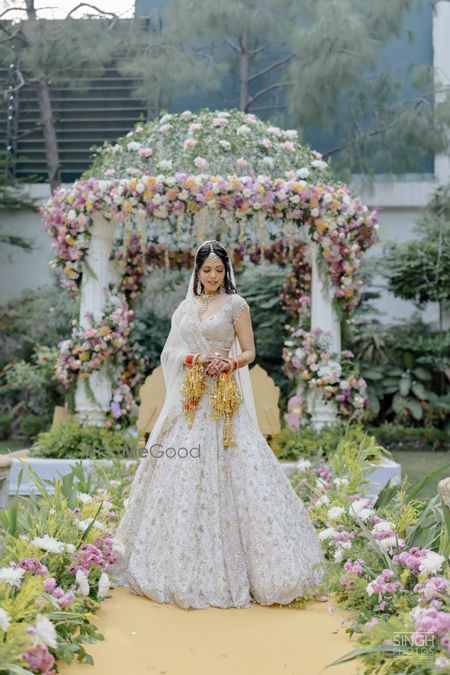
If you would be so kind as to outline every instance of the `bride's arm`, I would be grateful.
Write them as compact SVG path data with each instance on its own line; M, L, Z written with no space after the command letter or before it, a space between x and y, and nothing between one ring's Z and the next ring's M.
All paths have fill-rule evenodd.
M256 355L252 323L248 306L244 306L240 312L234 323L235 331L241 347L241 354L239 354L236 360L238 361L238 368L252 363L255 359Z

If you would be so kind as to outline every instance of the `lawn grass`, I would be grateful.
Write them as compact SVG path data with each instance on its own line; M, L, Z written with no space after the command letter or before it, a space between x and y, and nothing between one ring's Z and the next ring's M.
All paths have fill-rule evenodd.
M401 451L392 451L393 459L400 464L402 468L402 478L406 476L409 483L414 483L433 471L450 462L450 452L446 451L438 452ZM431 498L437 494L437 486L440 479L450 476L450 466L445 473L436 479L421 492L419 498Z
M14 451L18 450L22 450L31 444L25 440L10 439L6 440L0 441L0 454L7 454Z

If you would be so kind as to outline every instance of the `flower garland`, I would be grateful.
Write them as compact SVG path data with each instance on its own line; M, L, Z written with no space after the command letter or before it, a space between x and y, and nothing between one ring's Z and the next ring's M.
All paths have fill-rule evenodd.
M134 393L142 380L146 362L145 358L138 343L131 344L130 337L133 327L134 310L130 309L124 296L110 294L106 302L104 314L96 321L92 313L86 313L90 326L77 328L75 320L71 338L58 343L60 351L54 370L56 377L65 388L72 387L78 378L86 382L91 374L101 369L104 364L108 363L108 371L113 383L112 400L107 416L107 426L111 427L114 421L122 425L128 422L133 406Z
M306 226L311 238L319 244L320 251L329 266L335 296L345 311L350 311L356 306L363 281L359 278L360 254L376 241L377 220L375 212L370 212L360 199L352 197L346 186L337 187L325 184L311 185L300 179L272 179L268 177L187 175L178 173L173 176L159 176L145 175L135 178L107 181L91 179L76 182L70 190L58 189L50 201L41 209L47 231L53 239L53 247L58 254L51 267L61 269L65 278L65 285L75 293L80 282L83 261L88 250L94 212L101 212L108 220L125 221L132 213L151 218L155 233L149 224L148 238L163 238L166 250L171 247L171 239L176 240L176 228L179 237L191 242L193 235L191 217L202 209L214 210L223 218L232 218L233 224L227 233L231 241L259 240L259 228L253 224L254 216L263 211L267 223L275 223L272 228L266 227L264 232L273 238L283 231L283 223L293 223L297 227ZM160 233L164 228L168 231L165 236Z
M332 400L337 404L339 414L345 417L351 417L355 419L362 419L365 409L368 405L368 399L365 393L368 385L363 378L357 376L352 361L353 353L345 349L338 354L330 352L330 343L331 333L315 328L310 332L300 328L294 329L290 327L292 333L290 339L285 340L282 355L284 362L282 370L289 378L299 380L306 389L320 390L325 399ZM305 400L297 396L295 402L291 401L290 416L287 420L294 428L298 425L297 421L292 415L292 408L296 406L298 415L304 415Z

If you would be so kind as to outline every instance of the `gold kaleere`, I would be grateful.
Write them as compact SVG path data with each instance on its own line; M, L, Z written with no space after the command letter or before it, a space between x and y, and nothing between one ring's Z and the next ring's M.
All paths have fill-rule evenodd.
M205 390L206 386L204 375L204 368L203 364L196 364L188 368L181 388L184 404L183 408L186 416L188 429L192 428L197 408L201 398Z
M220 372L217 378L217 381L210 395L212 407L212 416L216 419L224 416L224 447L230 447L236 445L236 440L232 430L232 421L231 417L237 412L241 401L241 397L236 380L229 372Z

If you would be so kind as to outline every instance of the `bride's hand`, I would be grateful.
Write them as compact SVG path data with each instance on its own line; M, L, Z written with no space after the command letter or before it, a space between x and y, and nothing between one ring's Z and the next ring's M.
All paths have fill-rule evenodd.
M206 370L206 374L213 376L215 376L224 371L230 370L230 366L229 362L222 357L213 357L213 361L209 364Z
M196 363L199 364L207 365L217 357L207 354L200 354L198 358L197 359Z

